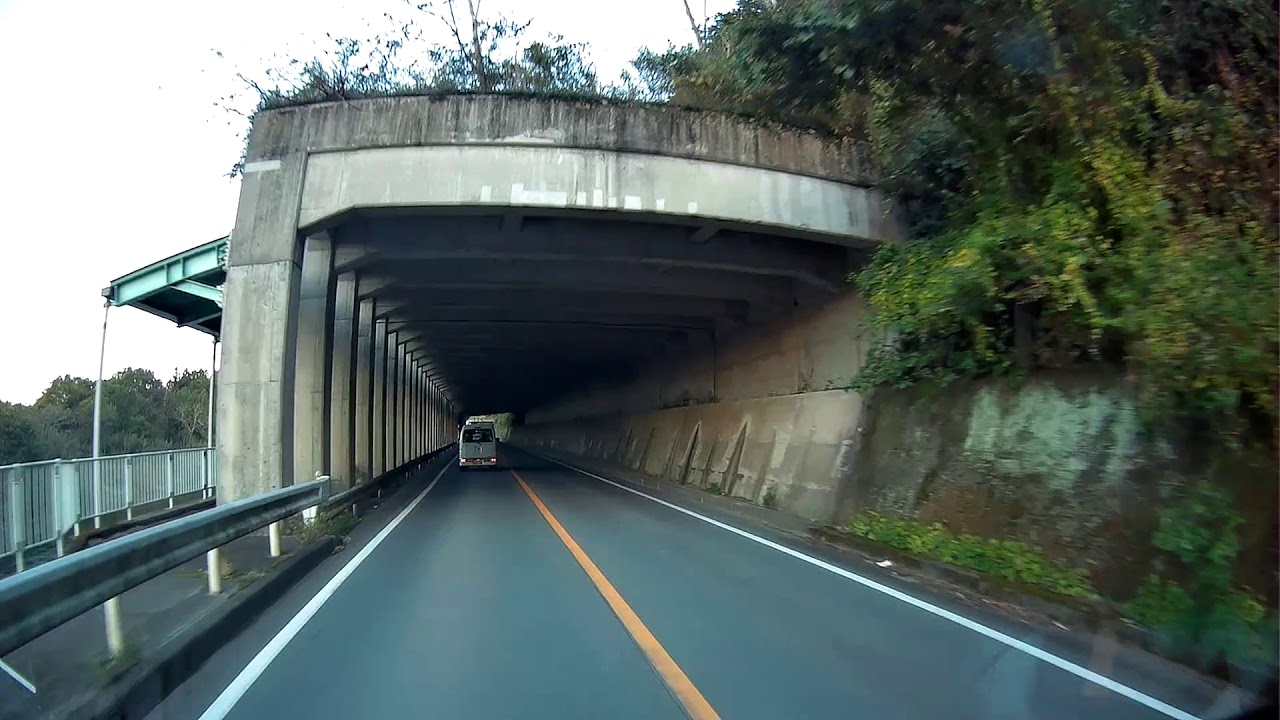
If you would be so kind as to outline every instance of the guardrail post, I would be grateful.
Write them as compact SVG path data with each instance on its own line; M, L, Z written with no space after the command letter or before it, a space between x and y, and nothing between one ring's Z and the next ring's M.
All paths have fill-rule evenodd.
M132 497L132 457L125 458L124 477L124 499L126 519L130 521L133 519Z
M211 495L210 490L214 483L214 465L215 459L213 454L215 450L211 448L207 448L203 450L202 473L202 488L201 499L208 499Z
M280 557L282 553L281 548L281 538L279 521L268 524L268 529L270 552L271 558L276 558Z
M206 563L208 579L208 592L212 595L216 595L221 593L221 573L220 548L215 548L206 552Z
M102 505L102 481L100 467L100 459L95 457L92 462L93 517L94 526L95 530L101 527Z
M166 492L168 500L168 508L174 508L174 455L171 451L166 457Z
M103 605L109 654L113 657L119 656L125 649L124 633L119 602L119 595L107 600Z
M52 473L54 512L54 529L57 533L56 542L57 557L62 557L65 553L65 534L70 530L74 536L78 536L80 515L79 504L79 490L73 468L56 459L52 466Z
M9 503L11 542L15 555L16 572L22 572L25 568L24 550L26 542L26 507L23 489L23 480L21 476L11 482L9 490Z

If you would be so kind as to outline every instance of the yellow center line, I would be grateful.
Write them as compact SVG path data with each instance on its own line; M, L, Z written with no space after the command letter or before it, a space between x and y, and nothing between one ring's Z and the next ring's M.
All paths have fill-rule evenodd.
M578 562L603 597L692 720L718 720L719 716L707 701L609 581L554 516L531 488L517 472L512 470L515 479L562 542Z

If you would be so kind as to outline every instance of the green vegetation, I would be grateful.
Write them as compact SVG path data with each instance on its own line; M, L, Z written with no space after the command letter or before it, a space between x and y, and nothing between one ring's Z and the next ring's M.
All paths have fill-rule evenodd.
M875 322L888 339L853 384L861 389L1093 362L1121 365L1136 381L1148 420L1188 419L1232 435L1251 424L1274 426L1277 329L1277 28L1275 4L1244 0L1097 3L1086 0L890 0L884 1L744 0L707 31L705 44L648 56L666 76L655 83L683 104L736 110L862 140L906 216L911 241L885 247L856 279L877 310Z
M114 654L106 654L98 660L98 680L101 684L106 685L136 665L141 659L140 652L136 646L126 642L119 652Z
M203 446L207 440L206 428L209 379L205 371L185 371L177 374L167 383L160 381L150 370L126 369L103 381L102 450L104 455ZM31 406L0 402L0 464L63 458L86 457L92 455L92 427L94 382L86 378L63 376L53 381L40 398Z
M764 495L762 499L762 505L767 508L772 509L776 509L777 505L777 497L776 490L771 487Z
M1123 607L1126 615L1143 624L1160 630L1171 646L1205 663L1224 657L1233 660L1267 660L1275 664L1276 618L1265 609L1264 600L1250 589L1238 587L1233 580L1239 552L1238 528L1243 521L1227 493L1206 483L1199 483L1189 489L1179 501L1163 509L1153 543L1164 553L1134 599ZM1178 578L1180 583L1167 579L1166 575Z
M1190 489L1186 496L1163 511L1154 542L1165 554L1132 600L1117 607L1130 620L1158 631L1162 642L1175 653L1205 668L1220 660L1276 663L1277 616L1266 609L1265 600L1249 589L1238 587L1232 580L1239 551L1237 529L1242 521L1227 494L1203 482ZM846 529L848 533L920 557L932 559L1002 580L1038 587L1066 597L1098 598L1098 593L1082 570L1065 567L1025 543L952 533L939 523L929 524L867 512L858 515ZM1162 572L1179 578L1178 582L1165 578Z
M1096 593L1081 570L1061 566L1026 544L1014 541L983 538L969 534L953 534L940 524L927 524L865 512L855 518L848 527L848 533L884 544L917 556L934 559L959 567L973 570L1003 580L1041 587L1057 594L1070 597L1093 597Z
M706 492L713 494L718 495L722 494L720 484L717 482L711 482L705 488Z
M874 321L886 339L851 384L860 389L1101 362L1123 367L1136 383L1147 420L1188 422L1234 439L1252 429L1273 442L1278 373L1277 172L1277 7L1257 0L1125 0L1111 4L1080 0L885 0L741 0L735 9L701 25L689 14L694 43L640 52L617 82L601 82L583 47L557 38L529 42L529 22L473 16L459 3L445 0L406 8L412 17L369 39L333 38L334 47L309 61L291 60L260 78L240 76L260 108L403 94L477 92L620 101L656 101L741 114L858 140L904 214L910 241L882 248L856 280L877 310ZM447 31L448 43L427 42L427 26Z

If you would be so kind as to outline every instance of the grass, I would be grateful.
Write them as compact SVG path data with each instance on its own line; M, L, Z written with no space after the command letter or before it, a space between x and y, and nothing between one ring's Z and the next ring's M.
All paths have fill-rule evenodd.
M1017 541L984 538L969 534L954 534L938 523L929 524L866 512L856 517L846 530L849 534L883 544L913 555L938 560L957 567L973 570L999 579L1039 587L1062 596L1081 598L1096 598L1098 594L1081 569L1067 567L1050 559L1037 549Z
M346 537L355 526L361 521L348 509L340 513L327 516L321 514L310 524L304 522L300 519L292 519L282 528L283 534L297 538L300 543L305 545L318 540L331 537L340 539Z
M126 642L121 651L114 654L109 654L100 659L98 664L99 678L102 684L108 683L128 670L139 662L140 654L136 646Z

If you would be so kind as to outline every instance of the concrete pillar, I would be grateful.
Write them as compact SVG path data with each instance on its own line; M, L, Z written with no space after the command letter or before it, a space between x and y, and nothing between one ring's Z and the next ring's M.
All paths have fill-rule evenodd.
M410 461L416 456L413 438L414 419L416 399L416 379L415 375L416 361L414 353L410 351L406 355L406 401L405 416L406 420L405 427L405 454Z
M405 412L407 405L407 374L406 370L407 358L407 347L402 343L398 349L397 364L396 368L399 384L397 397L396 456L397 465L404 463L406 454L404 441L405 419Z
M355 352L356 348L356 276L352 273L342 273L336 280L334 298L330 392L330 454L329 471L336 487L347 488L355 484L354 447L356 432L354 405L356 390Z
M295 376L294 439L295 473L289 484L308 481L318 474L329 474L331 372L332 355L334 275L333 270L333 244L326 234L306 237L303 253L299 298Z
M367 481L372 478L372 421L374 344L373 340L375 300L365 299L357 306L354 410L354 476L357 481Z
M419 362L415 355L411 360L410 366L411 370L410 375L411 381L410 385L411 393L410 413L411 419L409 426L410 439L409 446L411 458L417 458L420 454L420 445L418 436L420 416L420 389Z
M273 168L247 171L243 174L233 237L229 247L222 322L222 365L216 390L217 502L224 503L284 486L293 473L293 406L298 288L300 272L296 226L305 156L300 153L272 159Z
M385 468L389 471L397 467L396 457L396 414L398 382L399 333L390 332L388 336L386 362L386 375L387 379L385 401L385 442L384 446L385 454L384 458Z
M374 327L374 351L372 359L373 385L371 408L371 455L372 477L377 478L386 472L385 454L386 438L386 403L387 391L386 358L388 353L389 339L385 320L377 320Z

